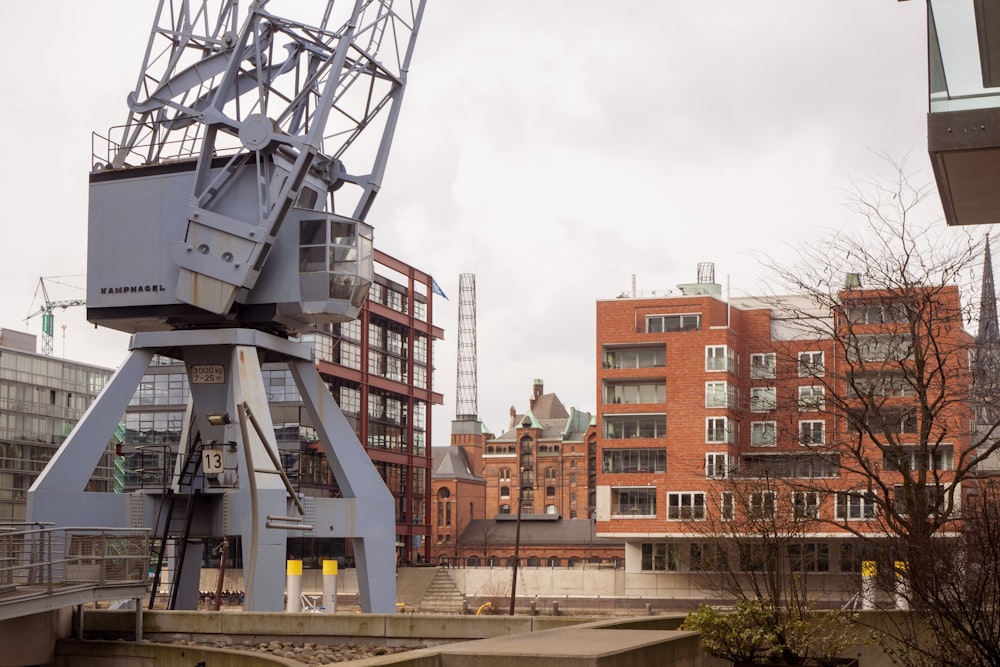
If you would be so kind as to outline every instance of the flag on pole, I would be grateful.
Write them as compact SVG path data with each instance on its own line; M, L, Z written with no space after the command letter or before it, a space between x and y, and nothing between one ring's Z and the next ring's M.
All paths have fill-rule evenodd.
M448 298L442 289L432 277L432 284L431 286L433 294L437 294L444 298L448 301Z

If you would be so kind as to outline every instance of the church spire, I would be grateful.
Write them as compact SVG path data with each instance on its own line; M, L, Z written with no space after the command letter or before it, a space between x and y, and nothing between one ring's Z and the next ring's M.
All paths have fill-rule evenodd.
M980 309L979 314L979 328L975 346L975 358L973 384L978 420L980 424L995 423L1000 417L1000 406L997 401L997 395L1000 390L1000 323L998 323L996 290L994 283L989 236L987 235L985 245Z

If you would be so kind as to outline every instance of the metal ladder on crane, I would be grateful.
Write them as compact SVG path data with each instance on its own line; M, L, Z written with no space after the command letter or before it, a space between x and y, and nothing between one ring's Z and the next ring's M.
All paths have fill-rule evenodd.
M195 505L194 481L201 469L201 442L199 441L188 449L179 475L176 489L169 485L169 477L165 477L163 490L164 500L160 505L159 514L155 525L162 526L162 531L151 539L151 560L155 560L154 573L148 608L153 609L162 578L162 572L170 539L179 535L178 551L173 558L177 565L170 583L167 608L174 609L176 601L181 572L190 534ZM179 526L174 526L174 515L182 495L185 499L184 515ZM187 493L181 493L186 486Z

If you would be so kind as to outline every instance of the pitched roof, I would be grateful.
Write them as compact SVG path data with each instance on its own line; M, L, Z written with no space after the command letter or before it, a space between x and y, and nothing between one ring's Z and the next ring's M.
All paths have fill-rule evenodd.
M481 477L474 474L463 449L456 446L441 446L432 448L432 479L451 479L471 481L484 481Z

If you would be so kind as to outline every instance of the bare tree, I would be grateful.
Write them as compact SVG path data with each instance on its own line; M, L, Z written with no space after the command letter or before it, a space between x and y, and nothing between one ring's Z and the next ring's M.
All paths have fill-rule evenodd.
M761 300L781 317L785 334L778 347L788 367L811 384L796 397L801 411L804 394L829 430L820 437L800 441L837 468L836 479L791 480L789 484L833 497L833 507L821 519L856 537L881 564L880 573L886 594L902 595L918 614L924 633L921 637L913 626L896 628L895 640L939 665L1000 665L996 596L960 596L962 578L970 576L970 553L977 553L977 571L1000 569L994 550L974 546L968 500L980 485L980 467L1000 449L998 423L976 424L970 360L974 359L975 339L965 328L977 318L972 299L961 299L975 290L973 276L983 260L983 245L964 231L918 222L919 210L932 194L930 187L913 186L902 163L890 162L894 177L855 185L849 206L867 222L862 233L832 233L821 243L801 249L799 262L791 266L764 257L763 263L795 298L772 295ZM811 343L829 355L820 364L801 352ZM899 587L898 577L905 577L906 587ZM959 642L968 650L954 650Z

